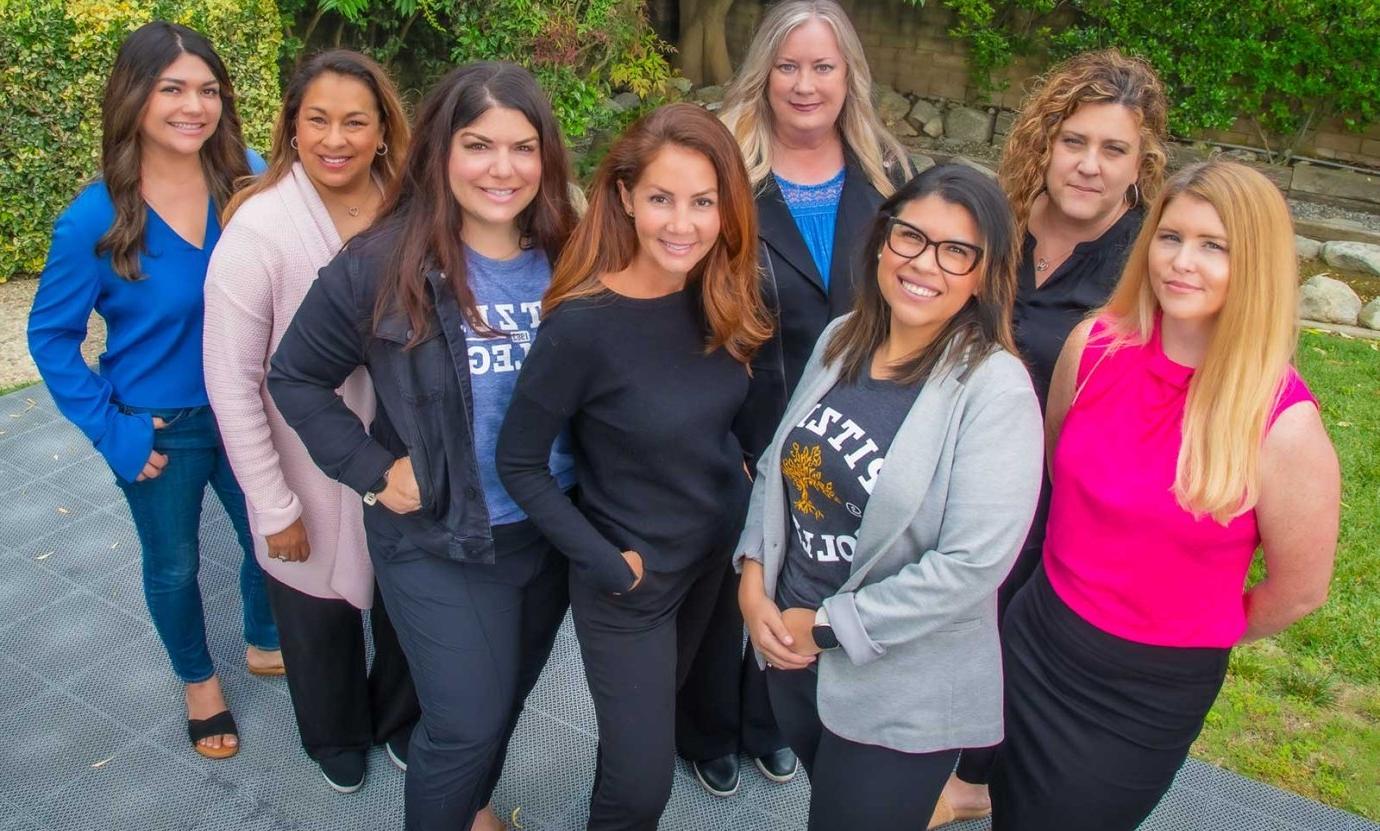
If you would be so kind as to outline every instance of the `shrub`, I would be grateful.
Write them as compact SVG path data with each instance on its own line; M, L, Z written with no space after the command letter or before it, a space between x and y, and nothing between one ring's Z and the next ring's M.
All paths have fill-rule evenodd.
M1285 156L1301 143L1311 127L1334 115L1355 129L1380 119L1380 5L1371 0L1234 0L1207 8L1198 0L995 0L943 0L957 16L953 33L970 41L972 78L980 89L993 87L992 73L1009 62L1014 53L1045 53L1055 59L1088 49L1112 46L1150 60L1165 81L1171 104L1171 129L1184 136L1200 129L1227 129L1241 113L1254 120L1263 133L1285 136Z
M152 19L162 18L184 24L207 35L224 59L232 75L247 142L254 148L267 149L272 120L280 101L277 60L281 38L277 8L272 0L0 0L0 143L0 282L15 274L38 273L46 256L52 222L83 184L99 171L100 103L105 81L121 40L129 32Z

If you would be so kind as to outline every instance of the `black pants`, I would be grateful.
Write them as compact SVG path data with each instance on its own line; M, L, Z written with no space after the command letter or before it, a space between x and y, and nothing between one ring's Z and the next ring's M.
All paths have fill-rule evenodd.
M779 727L803 765L811 783L808 831L859 831L863 829L921 829L932 814L944 784L958 756L958 749L921 753L911 753L847 740L826 729L820 720L817 707L817 673L809 669L784 671L775 668L766 670L767 687Z
M721 586L704 638L677 697L676 740L678 753L687 760L702 761L742 752L752 757L765 756L786 746L772 714L764 675L749 648L745 655L743 621L737 598L739 578L730 565Z
M349 751L363 751L414 727L419 715L418 702L406 661L376 584L369 620L375 649L372 668L367 670L361 611L342 599L321 599L298 591L265 573L268 598L278 627L290 694L303 747L310 758L318 760Z
M1032 524L1015 564L998 590L998 627L1005 627L1006 613L1015 597L1025 586L1042 563L1042 552L1047 528L1051 484L1046 473L1043 479ZM1000 744L988 747L963 749L955 774L962 781L973 784L988 784Z
M572 574L570 592L574 622L597 719L599 742L598 764L590 804L589 828L598 831L653 831L668 800L674 774L676 693L685 678L711 616L725 571L726 552L678 572L646 571L642 582L634 591L614 597L592 588Z
M1171 785L1225 678L1229 649L1150 646L1118 638L1087 623L1058 598L1041 569L1011 605L1004 642L1006 739L998 754L991 783L994 831L1132 831L1150 814Z
M489 802L503 766L507 746L527 696L545 664L568 603L566 561L528 521L493 528L497 560L491 565L461 563L442 559L408 546L401 538L371 532L370 546L376 574L410 667L421 706L421 720L413 733L405 789L406 828L410 831L467 829L475 813Z

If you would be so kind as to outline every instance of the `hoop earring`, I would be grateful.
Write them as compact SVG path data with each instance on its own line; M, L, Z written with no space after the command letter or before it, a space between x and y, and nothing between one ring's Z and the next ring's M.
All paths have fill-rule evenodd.
M381 156L385 156L388 154L389 148L386 142L381 142L379 147L376 150L376 155Z
M1141 202L1141 192L1138 185L1138 182L1133 182L1131 187L1134 198L1129 206L1130 210L1139 206Z
M289 144L291 148L295 151L299 149L297 136L294 135L290 140Z

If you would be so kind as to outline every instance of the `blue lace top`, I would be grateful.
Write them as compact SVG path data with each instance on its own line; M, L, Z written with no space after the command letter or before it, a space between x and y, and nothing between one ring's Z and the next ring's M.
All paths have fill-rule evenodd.
M828 288L838 207L844 185L845 170L841 169L834 177L822 183L810 185L797 184L776 176L776 180L789 210L819 271L824 287Z

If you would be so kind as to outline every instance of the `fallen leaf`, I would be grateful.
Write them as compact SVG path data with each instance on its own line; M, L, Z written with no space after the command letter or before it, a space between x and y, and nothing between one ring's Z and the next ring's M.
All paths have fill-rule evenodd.
M35 559L40 561L46 559L55 553L55 550L51 550L44 553L35 557Z
M113 755L92 764L90 768L97 769L102 767L115 758L115 756Z
M70 513L70 510L65 507L60 506L56 508L58 512L65 515Z
M110 547L111 551L112 550L116 548L120 545L119 541L115 541L117 542L112 543Z
M1345 428L1352 426L1352 423L1348 421L1336 421L1336 426Z

